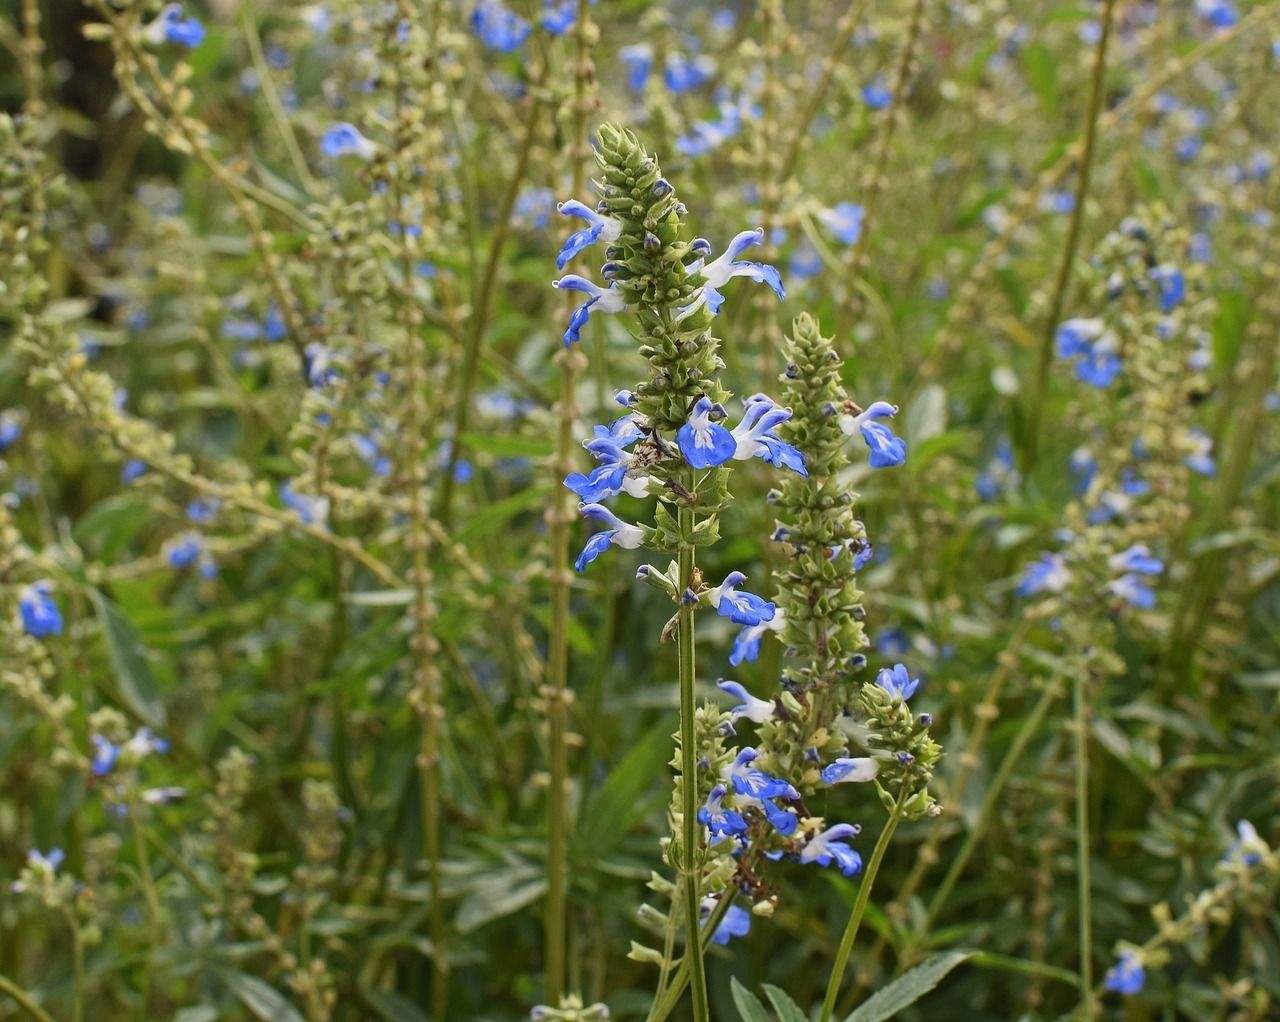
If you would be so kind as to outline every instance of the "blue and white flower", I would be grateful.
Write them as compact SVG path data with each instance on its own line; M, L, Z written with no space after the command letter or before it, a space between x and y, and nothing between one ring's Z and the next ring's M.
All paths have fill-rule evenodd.
M920 685L920 679L911 677L909 672L905 665L899 663L890 668L884 668L877 673L876 684L895 698L905 702L910 699Z
M861 856L846 843L844 839L855 837L859 832L859 828L850 824L836 824L810 838L801 851L799 857L802 863L812 863L824 867L836 865L844 876L849 877L857 875L861 870L862 863Z
M877 111L886 108L892 101L892 93L882 76L878 75L862 87L861 93L863 101L870 110Z
M718 466L734 457L738 442L732 433L718 421L712 421L713 414L723 419L723 410L704 395L697 400L685 423L677 432L677 444L686 462L693 468L702 469Z
M155 19L143 29L143 36L146 41L154 45L170 44L190 48L198 47L205 37L204 25L197 19L187 16L181 3L169 3L164 6Z
M557 268L562 270L579 252L601 241L610 244L618 240L622 230L622 223L614 217L603 215L577 200L570 200L559 204L557 208L561 215L577 217L587 221L587 226L571 235L564 243L556 259Z
M0 452L6 451L22 437L22 416L17 412L11 409L0 412Z
M775 429L793 416L790 409L780 407L770 398L760 393L745 399L743 418L731 432L736 444L733 456L734 460L748 460L753 457L759 457L767 463L794 471L803 476L808 476L805 460L800 451L777 436Z
M471 16L471 26L477 37L487 48L503 53L509 53L520 47L531 33L531 24L497 0L479 0Z
M94 777L103 777L108 775L115 769L120 753L120 747L110 741L100 734L93 734L90 739L94 750L90 762L90 771Z
M712 942L720 946L728 945L733 938L745 937L749 932L751 924L751 913L737 905L730 905L723 918L717 927L712 937ZM716 898L707 896L702 903L702 914L704 923L716 906Z
M829 785L844 783L864 783L875 779L879 771L879 761L869 757L839 757L821 771L822 781Z
M722 679L717 682L717 688L739 701L739 705L732 707L729 712L734 721L745 718L757 724L761 724L773 718L775 711L775 704L770 700L761 699L753 696L738 682Z
M593 534L575 560L575 570L581 572L610 545L616 546L622 549L635 549L641 546L645 540L646 530L640 526L624 522L616 517L609 509L598 503L585 503L579 506L580 513L585 517L604 523L607 528L603 531Z
M747 820L738 812L723 805L723 801L729 791L724 784L716 784L709 793L705 804L698 810L697 818L708 830L713 840L745 833L748 828Z
M701 53L691 58L679 53L672 53L667 59L663 76L664 83L671 92L679 94L696 89L707 83L715 73L715 61L710 57Z
M822 210L818 214L819 219L838 241L847 246L856 244L862 235L865 212L864 207L858 204L845 201L831 208Z
M1173 264L1163 263L1152 268L1148 273L1151 280L1157 285L1162 312L1170 312L1184 300L1186 292L1185 279L1181 270Z
M1043 592L1062 593L1070 582L1071 576L1063 555L1045 552L1038 560L1026 567L1016 590L1019 596L1028 597Z
M1270 850L1267 844L1262 840L1253 824L1247 820L1240 820L1237 824L1237 840L1233 842L1226 855L1227 860L1240 863L1248 867L1256 866Z
M765 235L762 228L738 233L721 256L699 268L705 282L692 302L678 311L676 320L683 320L705 306L712 315L716 315L725 301L720 291L732 278L743 277L769 286L780 300L785 298L785 289L777 270L774 266L738 259L742 252L749 247L760 243Z
M586 325L592 310L607 313L615 313L622 312L626 306L625 296L615 283L606 290L577 274L569 274L552 283L557 288L582 292L588 296L588 301L575 309L570 318L569 324L563 336L564 345L568 347L580 340L580 330Z
M1163 562L1151 554L1149 547L1145 544L1136 544L1110 558L1109 563L1112 570L1116 572L1135 572L1143 574L1158 575L1164 570Z
M324 525L328 517L330 505L327 498L309 495L295 491L289 483L280 483L278 492L283 505L296 513L300 521L306 525Z
M875 469L899 466L906 462L907 448L905 441L895 435L889 426L878 420L892 417L898 413L898 406L882 401L875 401L865 410L857 414L843 414L839 420L840 429L848 436L861 435L869 450L869 466Z
M197 563L204 551L203 539L199 533L193 532L186 532L170 541L165 545L164 554L166 561L171 568L179 570L187 568Z
M742 625L755 625L771 620L777 611L775 605L759 596L748 592L738 591L736 587L747 579L741 571L734 571L729 573L719 585L707 591L706 595L709 602L719 615Z
M29 637L40 638L62 634L64 623L60 610L52 595L52 584L45 579L24 587L19 593L19 612L24 631Z
M350 122L342 122L328 128L320 140L320 150L328 158L340 158L346 156L353 156L363 160L369 160L378 152L378 145L366 137Z
M745 662L755 662L758 658L762 639L767 632L781 633L785 626L785 612L779 608L771 619L743 627L734 640L729 658L730 665L735 667Z
M1140 993L1145 984L1146 974L1141 958L1133 952L1125 950L1120 956L1118 961L1106 974L1104 979L1105 989L1126 996L1132 996Z
M1148 610L1154 608L1156 604L1156 595L1154 589L1144 581L1140 574L1130 573L1112 580L1108 584L1109 591L1113 594L1136 608Z
M643 90L652 69L653 54L652 49L648 44L639 43L621 47L616 54L626 70L627 83L629 88L637 92Z
M1191 449L1184 460L1184 464L1194 472L1210 478L1216 474L1216 462L1213 455L1213 440L1207 433L1197 428L1189 430Z

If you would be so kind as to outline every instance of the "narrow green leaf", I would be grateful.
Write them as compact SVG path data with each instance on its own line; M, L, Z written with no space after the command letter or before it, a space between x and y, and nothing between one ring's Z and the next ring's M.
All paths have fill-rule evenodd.
M758 998L740 983L736 977L731 977L731 991L734 1002L742 1022L771 1022L768 1014Z
M843 1022L882 1022L889 1019L934 989L949 972L970 957L974 952L967 950L952 950L935 955L876 992L846 1018Z
M165 717L156 682L147 660L146 651L136 630L119 606L96 590L90 590L89 594L102 628L114 674L118 697L132 712L149 725L159 727L163 725Z
M648 800L643 797L661 776L672 749L671 723L669 719L660 722L642 737L610 772L603 782L589 797L579 816L575 837L576 850L596 861L605 856L622 838L634 823L648 811Z
M305 1022L304 1018L280 992L257 977L241 972L226 971L222 975L228 987L254 1017L264 1022Z
M542 897L546 890L546 879L540 876L515 883L510 872L493 875L474 885L460 906L456 920L456 929L463 934L469 933L494 920L514 914Z
M780 1022L808 1022L808 1018L803 1011L786 992L775 986L768 984L762 984L762 988L777 1015Z
M373 991L364 990L363 994L364 998L380 1017L390 1022L428 1022L428 1016L407 998L391 992Z

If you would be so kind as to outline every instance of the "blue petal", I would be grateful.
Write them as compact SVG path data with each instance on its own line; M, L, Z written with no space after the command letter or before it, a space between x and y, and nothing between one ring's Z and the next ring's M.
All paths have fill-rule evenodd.
M563 337L565 347L569 347L580 340L580 332L582 328L588 321L591 307L600 299L596 298L590 299L582 305L576 308L571 315L569 323Z
M557 268L562 269L581 251L596 243L599 239L604 227L603 223L587 227L572 234L564 243L556 259Z
M677 431L677 443L686 461L691 467L700 469L718 466L732 458L737 446L736 441L728 429L717 423L709 423L706 429L710 436L711 444L699 447L696 443L695 429L687 423Z
M564 485L579 496L584 503L595 503L613 496L621 491L626 472L626 466L622 464L606 464L595 467L588 476L581 473L570 473L564 480Z
M606 550L610 544L614 533L611 529L593 534L588 540L576 559L574 563L575 570L580 573Z
M759 437L764 449L759 455L766 463L793 471L804 477L808 476L807 467L802 453L794 446L770 436Z
M729 659L729 663L733 666L737 666L744 662L753 662L758 659L763 631L754 626L746 626L738 634L733 643Z
M872 468L898 467L905 462L907 449L904 441L894 435L890 429L882 423L874 421L862 423L860 429L861 433L870 451L869 463Z

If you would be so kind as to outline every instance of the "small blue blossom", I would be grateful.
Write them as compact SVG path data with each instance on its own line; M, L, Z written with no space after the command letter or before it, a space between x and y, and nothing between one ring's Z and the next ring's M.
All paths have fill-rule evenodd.
M883 77L878 75L862 87L861 94L864 103L870 110L879 111L889 106L892 101L892 94Z
M0 413L0 452L6 451L22 437L22 420L18 413L12 410L6 410Z
M877 673L876 684L890 695L907 702L920 686L920 679L911 677L905 665L899 663L890 668L884 668Z
M179 570L192 566L201 558L203 551L203 538L197 533L189 532L184 534L167 544L165 551L166 560L170 567Z
M718 421L712 421L713 414L723 417L723 410L714 404L704 395L697 400L685 423L677 432L677 444L686 462L695 469L703 469L718 466L734 457L738 444L732 433Z
M1247 820L1240 820L1237 824L1237 840L1233 842L1227 852L1226 859L1250 867L1258 865L1269 848L1259 835L1253 824Z
M869 465L874 469L899 466L906 462L907 446L904 440L896 436L888 426L878 420L897 415L898 407L884 401L876 401L857 415L849 414L841 415L839 422L842 430L847 436L861 435L869 450Z
M128 459L122 466L120 476L121 482L127 485L135 481L147 472L147 466L145 462L137 459Z
M158 45L166 43L187 48L194 48L200 45L205 36L205 28L198 19L187 17L182 4L178 3L169 3L163 7L155 19L144 28L143 33L145 40L152 44Z
M737 905L730 905L725 915L717 927L712 937L712 943L723 946L728 945L733 938L745 937L749 932L751 924L751 913ZM702 908L704 919L709 916L715 905L715 898L706 898L703 903Z
M719 104L717 118L697 121L691 125L689 131L676 139L675 148L680 155L693 159L715 151L740 132L743 122L743 103L726 100Z
M1184 460L1185 465L1193 471L1207 477L1213 477L1216 473L1216 464L1213 454L1213 442L1211 437L1203 431L1197 428L1190 429L1191 450Z
M864 206L846 201L838 204L832 208L821 211L818 216L821 221L838 241L847 246L856 244L862 233L865 213Z
M513 219L519 223L527 225L535 230L544 230L550 222L550 215L555 205L554 192L548 188L523 188L518 196L513 208Z
M746 576L740 571L734 571L729 573L719 585L706 593L708 601L718 614L742 625L755 625L771 620L777 611L775 605L754 594L737 590L737 586L746 580Z
M571 30L576 22L577 8L577 0L544 0L543 11L540 21L541 26L552 36L560 36Z
M602 522L607 526L606 530L592 535L576 559L574 566L576 571L581 572L609 546L613 545L623 549L635 549L643 544L646 533L642 527L621 521L609 509L598 503L583 503L578 509L584 517Z
M1074 318L1065 321L1059 325L1055 334L1055 349L1059 358L1071 358L1085 355L1090 351L1092 346L1104 333L1105 325L1100 318Z
M1148 272L1148 276L1157 285L1161 310L1167 313L1179 305L1186 298L1185 279L1180 269L1172 264L1165 263L1154 267Z
M1019 596L1028 597L1042 592L1061 593L1070 581L1070 575L1063 558L1060 554L1046 553L1025 569L1016 590Z
M637 92L643 90L652 69L653 54L652 49L648 44L639 43L626 46L619 49L617 54L626 69L627 84L630 89Z
M207 524L213 521L221 507L221 501L216 498L196 498L188 503L185 510L187 518L192 522L198 524Z
M861 856L842 839L854 837L860 832L858 827L848 824L837 824L810 838L800 853L799 859L803 863L813 863L823 867L835 865L845 877L852 877L859 873L862 865Z
M1124 951L1114 966L1106 973L1104 981L1106 990L1128 996L1137 995L1145 986L1146 974L1141 960L1134 952Z
M327 519L329 510L329 502L327 498L308 495L295 491L289 483L284 482L279 485L278 493L283 505L296 513L300 521L306 525L324 525Z
M799 798L799 794L791 784L750 765L759 755L754 748L747 747L740 750L729 770L729 779L737 795L744 799L753 800L757 803L770 799L794 800Z
M774 433L777 427L791 418L791 410L779 406L770 398L762 394L757 394L744 400L744 413L740 422L731 432L736 444L733 456L734 460L748 460L753 457L759 457L767 463L794 471L803 476L808 475L803 455L798 449L782 440Z
M569 274L552 283L557 288L582 292L588 296L588 300L571 314L569 324L563 336L564 347L569 347L580 340L580 331L586 324L593 309L605 313L621 313L626 307L625 297L615 283L606 290L577 274Z
M513 52L523 44L531 32L531 24L497 0L480 0L473 11L470 21L472 29L481 42L488 48L503 53Z
M747 822L741 814L723 806L723 800L727 794L727 787L722 784L716 784L708 795L706 802L698 811L697 818L708 830L713 840L745 833L748 828Z
M19 600L19 611L24 631L29 637L38 638L60 635L63 631L64 623L59 607L52 597L52 584L42 579L21 589Z
M1138 574L1130 573L1108 582L1109 591L1132 606L1141 609L1149 610L1154 608L1156 604L1156 595L1153 589Z
M705 282L694 301L677 311L677 321L686 318L704 306L714 316L725 301L720 291L733 277L745 277L758 283L765 283L781 299L785 298L785 290L778 272L773 266L738 259L745 249L761 242L763 238L763 229L758 229L741 232L732 240L724 253L715 260L699 268Z
M309 386L316 389L325 387L338 378L338 372L333 363L333 357L329 348L318 342L310 342L304 350L304 373Z
M743 717L759 725L773 718L776 707L773 702L752 696L740 683L722 679L716 683L719 689L739 701L739 705L732 707L729 712L735 721Z
M601 214L577 200L570 200L560 204L557 208L561 215L577 217L587 221L588 226L572 234L564 243L556 259L557 268L562 270L579 252L601 241L610 244L618 240L621 234L622 226L621 222L615 218Z
M674 53L667 58L663 76L664 83L671 92L678 94L694 90L708 83L715 71L715 61L707 55L697 55L691 59L682 54Z
M779 608L771 619L757 624L744 626L734 640L729 658L730 665L735 667L745 662L754 662L758 659L762 638L769 630L779 634L785 625L785 613Z
M1163 562L1151 555L1149 548L1146 544L1135 544L1124 551L1113 556L1109 562L1113 571L1124 572L1135 572L1156 575L1161 573L1164 569Z
M90 763L90 769L93 776L100 777L109 775L115 767L119 757L120 751L119 747L101 735L93 734L90 740L93 746L94 750Z
M821 778L825 784L832 785L843 783L861 783L873 780L878 774L879 762L873 758L865 757L854 758L842 757L835 760L821 771Z
M1232 0L1196 0L1195 9L1198 16L1206 21L1213 29L1224 29L1232 27L1237 24L1240 18L1239 12Z
M346 156L354 156L363 160L370 160L377 152L378 148L376 144L366 137L351 123L343 122L334 125L327 129L320 141L320 150L328 158L338 158Z

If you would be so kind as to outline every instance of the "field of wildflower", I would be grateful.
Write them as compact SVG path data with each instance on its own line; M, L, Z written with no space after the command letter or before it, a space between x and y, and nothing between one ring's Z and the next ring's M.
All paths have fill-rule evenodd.
M1280 0L182 0L0 0L0 1021L347 1022L852 1022L1280 1020Z

